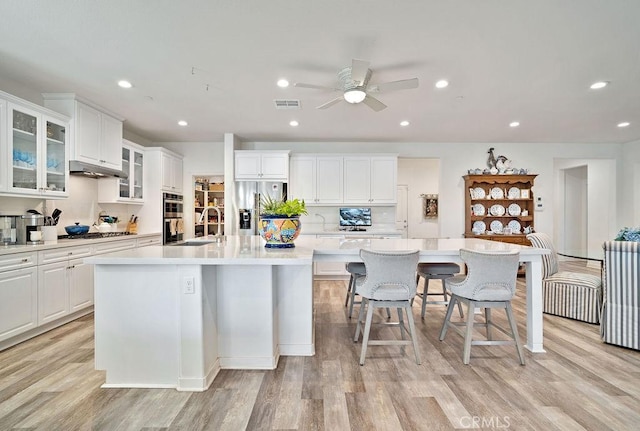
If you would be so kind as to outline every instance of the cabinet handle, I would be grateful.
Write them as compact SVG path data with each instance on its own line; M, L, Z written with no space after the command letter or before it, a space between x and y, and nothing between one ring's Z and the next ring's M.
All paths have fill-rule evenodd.
M21 263L27 263L29 259L27 258L23 258L21 261Z

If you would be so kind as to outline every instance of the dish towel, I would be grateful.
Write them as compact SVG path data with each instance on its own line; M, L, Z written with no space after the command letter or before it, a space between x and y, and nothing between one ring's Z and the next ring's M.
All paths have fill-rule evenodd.
M184 223L182 219L178 219L176 229L178 234L183 234L184 232Z
M170 233L172 236L177 234L177 225L178 219L171 219L170 222Z

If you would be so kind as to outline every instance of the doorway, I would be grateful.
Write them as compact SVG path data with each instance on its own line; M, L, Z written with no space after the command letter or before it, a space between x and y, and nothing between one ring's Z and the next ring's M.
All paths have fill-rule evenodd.
M587 249L588 239L588 170L587 166L580 166L564 170L564 233L565 231L564 246L564 250L583 250Z

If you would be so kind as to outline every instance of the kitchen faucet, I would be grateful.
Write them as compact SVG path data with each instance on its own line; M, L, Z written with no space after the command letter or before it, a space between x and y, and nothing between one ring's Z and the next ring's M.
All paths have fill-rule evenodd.
M322 230L325 231L325 217L320 214L316 213L313 215L319 217L322 219Z
M212 209L216 211L217 215L217 230L215 236L220 236L221 230L221 214L220 210L218 206L208 206L204 208L198 221L198 224L204 223L203 222L208 212L208 210Z

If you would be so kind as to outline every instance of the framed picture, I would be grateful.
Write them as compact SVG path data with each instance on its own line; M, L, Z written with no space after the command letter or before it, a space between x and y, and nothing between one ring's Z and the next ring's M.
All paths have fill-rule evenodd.
M523 199L529 199L530 197L530 190L528 189L521 189L520 192L520 197Z
M425 194L427 195L422 195L423 199L424 209L424 218L438 218L438 194Z

